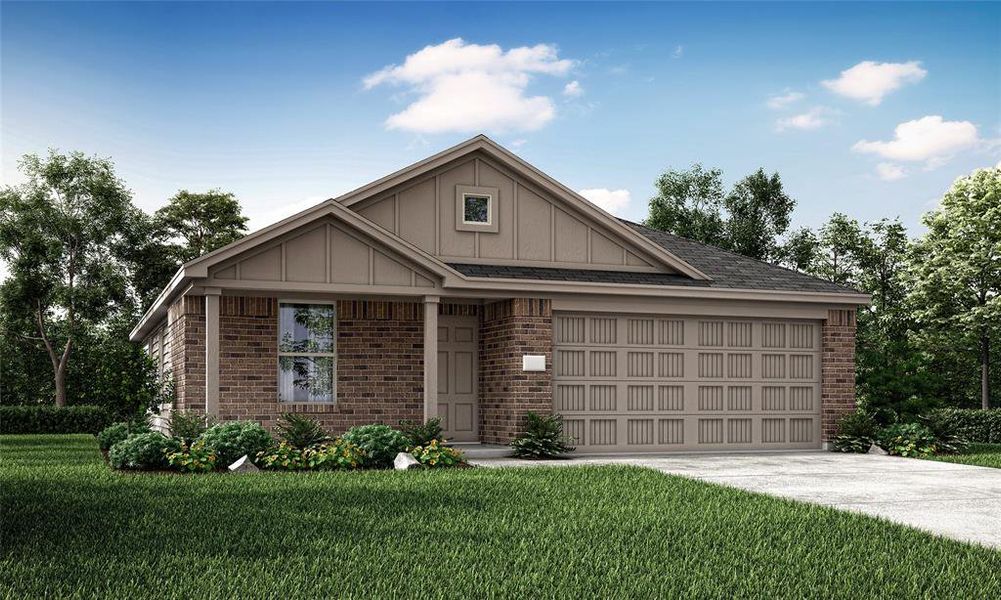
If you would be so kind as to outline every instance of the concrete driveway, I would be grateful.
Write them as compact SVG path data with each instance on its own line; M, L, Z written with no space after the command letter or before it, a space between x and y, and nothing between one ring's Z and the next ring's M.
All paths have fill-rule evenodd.
M607 456L578 457L567 461L525 461L507 458L483 458L470 460L475 464L487 467L514 466L631 465L647 467L663 472L767 494L869 514L950 538L1001 548L1001 469L996 469L887 456L842 454L825 452L799 452L793 453L691 455Z

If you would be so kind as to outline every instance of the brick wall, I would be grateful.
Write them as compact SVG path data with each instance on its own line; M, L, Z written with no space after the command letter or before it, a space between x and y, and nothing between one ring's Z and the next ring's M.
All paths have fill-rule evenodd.
M822 327L822 441L827 442L833 439L837 432L837 424L841 417L855 409L855 355L856 309L838 309L828 311L828 316Z
M480 345L480 420L481 440L485 443L508 443L522 426L525 414L530 411L542 413L552 413L552 313L550 300L517 298L485 305L481 320ZM547 369L543 372L522 372L522 354L545 354Z
M183 296L175 301L168 309L168 325L167 330L171 351L172 370L175 387L175 396L174 409L193 410L204 410L205 357L204 334L204 298L199 296Z

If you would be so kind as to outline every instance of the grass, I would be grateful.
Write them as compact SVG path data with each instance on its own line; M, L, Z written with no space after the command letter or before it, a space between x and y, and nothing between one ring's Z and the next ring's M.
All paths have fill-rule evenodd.
M480 469L446 471L174 476L115 473L106 468L90 436L0 436L0 535L0 594L6 597L234 597L674 597L1001 597L1001 552L947 540L868 517L757 495L629 467Z
M1001 468L1001 444L973 444L961 454L951 455L940 455L928 457L931 460L997 468Z

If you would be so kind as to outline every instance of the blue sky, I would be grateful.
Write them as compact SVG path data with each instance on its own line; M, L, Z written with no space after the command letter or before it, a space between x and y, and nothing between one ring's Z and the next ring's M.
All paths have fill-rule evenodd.
M626 217L643 219L656 176L667 167L685 167L694 162L721 167L728 183L760 167L780 173L789 193L799 201L794 223L818 227L835 210L865 220L899 216L912 228L956 177L1001 161L1001 6L988 4L753 4L560 4L2 3L0 66L3 183L17 183L17 157L52 147L111 157L142 208L153 211L179 189L221 188L237 193L256 229L327 197L333 197L482 131L558 179Z

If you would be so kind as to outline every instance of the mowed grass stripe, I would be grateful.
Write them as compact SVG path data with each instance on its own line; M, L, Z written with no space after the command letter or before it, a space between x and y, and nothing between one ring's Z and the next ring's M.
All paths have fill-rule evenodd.
M686 595L709 597L1001 597L1001 552L947 540L868 517L766 497L635 468L603 467L454 470L450 471L178 476L118 474L106 469L90 436L0 436L2 488L2 542L0 589L6 597L319 597L423 598L428 597L668 597Z

